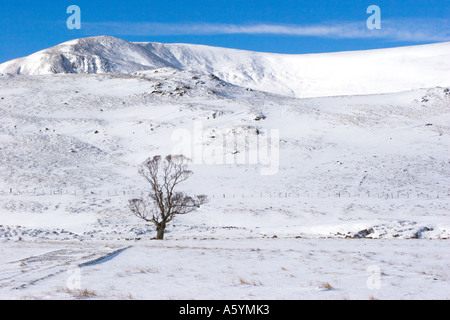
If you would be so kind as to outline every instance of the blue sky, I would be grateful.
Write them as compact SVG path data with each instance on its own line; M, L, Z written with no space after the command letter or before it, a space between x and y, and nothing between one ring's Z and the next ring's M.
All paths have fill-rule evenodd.
M0 63L15 58L24 56L71 39L100 35L111 35L130 41L150 41L172 43L191 43L258 51L284 53L311 53L370 49L450 41L450 0L333 0L313 1L291 0L264 0L260 1L244 0L163 0L159 1L131 0L124 1L110 0L106 1L64 0L53 1L39 0L3 0L0 4L0 20L2 24L0 31ZM69 16L66 12L69 5L78 5L81 10L81 29L68 30L66 23ZM369 30L365 22L372 15L365 12L370 5L377 5L381 10L381 29Z

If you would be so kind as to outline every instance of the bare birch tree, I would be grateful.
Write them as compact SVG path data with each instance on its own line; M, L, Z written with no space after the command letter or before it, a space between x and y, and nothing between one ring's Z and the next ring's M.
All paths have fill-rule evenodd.
M179 184L187 180L193 173L188 168L189 159L182 155L167 155L163 161L162 156L155 156L146 160L141 166L138 171L152 187L147 199L139 198L129 200L129 207L133 214L147 222L151 222L156 226L157 234L156 239L163 240L165 229L168 223L173 220L174 216L180 214L187 214L197 209L208 200L205 195L200 195L192 197L176 190Z

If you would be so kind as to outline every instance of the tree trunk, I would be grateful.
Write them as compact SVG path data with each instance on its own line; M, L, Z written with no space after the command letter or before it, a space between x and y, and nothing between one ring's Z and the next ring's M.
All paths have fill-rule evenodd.
M156 239L161 240L163 240L164 236L165 227L166 227L165 223L163 222L162 222L157 225L157 234Z

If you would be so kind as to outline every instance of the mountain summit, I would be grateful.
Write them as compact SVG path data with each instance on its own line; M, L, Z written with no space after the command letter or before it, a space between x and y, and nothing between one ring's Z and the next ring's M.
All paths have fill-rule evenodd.
M5 73L36 75L41 74L72 73L131 73L136 71L164 67L168 66L168 64L145 47L141 45L125 41L117 38L105 36L85 38L69 41L48 49L37 52L27 57L16 59L1 65L0 70Z
M258 90L296 97L312 97L325 96L386 93L450 85L450 42L426 45L362 51L355 51L319 54L281 54L265 53L188 44L167 44L144 42L131 42L108 36L99 36L72 40L27 56L0 64L0 73L33 75L67 73L116 73L131 74L138 71L168 67L205 73L213 74L230 83Z

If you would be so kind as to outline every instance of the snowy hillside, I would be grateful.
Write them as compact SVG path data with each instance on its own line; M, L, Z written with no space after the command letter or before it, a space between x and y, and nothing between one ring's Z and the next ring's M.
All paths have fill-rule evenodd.
M450 43L394 49L311 55L279 55L191 45L143 43L131 43L106 36L71 41L0 66L0 298L193 299L432 299L449 297L450 173ZM156 228L131 215L127 200L148 193L148 184L137 172L139 164L150 156L182 153L192 158L193 176L182 185L183 192L208 195L209 202L193 213L176 217L167 227L165 241L152 241ZM81 276L78 286L68 285L77 271ZM369 281L375 275L380 283Z
M0 65L0 73L22 74L29 75L65 73L122 73L129 74L138 71L164 67L173 67L182 70L186 69L206 74L212 73L225 81L236 85L263 91L297 97L309 97L362 94L387 93L439 86L450 86L450 42L403 48L321 54L292 55L263 53L187 44L133 43L111 37L103 36L73 40L19 59L13 60Z
M82 233L92 228L93 211L101 215L96 218L110 220L112 213L120 215L120 220L128 216L127 200L133 195L147 190L146 182L137 173L137 166L149 156L182 153L193 159L194 180L186 182L185 188L197 194L206 194L215 199L205 208L216 212L200 219L202 227L196 231L211 236L216 232L213 226L230 225L240 228L229 232L250 236L253 232L289 236L353 235L362 230L371 229L370 237L413 237L418 231L421 237L447 238L450 228L445 214L449 195L450 96L448 88L435 88L379 95L297 99L236 87L212 76L169 68L163 68L129 75L80 75L10 76L1 78L0 121L0 173L2 198L1 209L12 212L47 213L62 215L58 221L73 221L68 217L86 214L88 224L81 223ZM8 215L11 224L23 225L24 221ZM251 152L257 152L257 161L249 161ZM41 224L30 218L31 224L35 228ZM99 233L100 238L109 233L107 228ZM125 223L122 238L129 236ZM218 151L224 155L219 160L214 154ZM51 227L43 220L43 228ZM199 226L195 221L187 224Z

